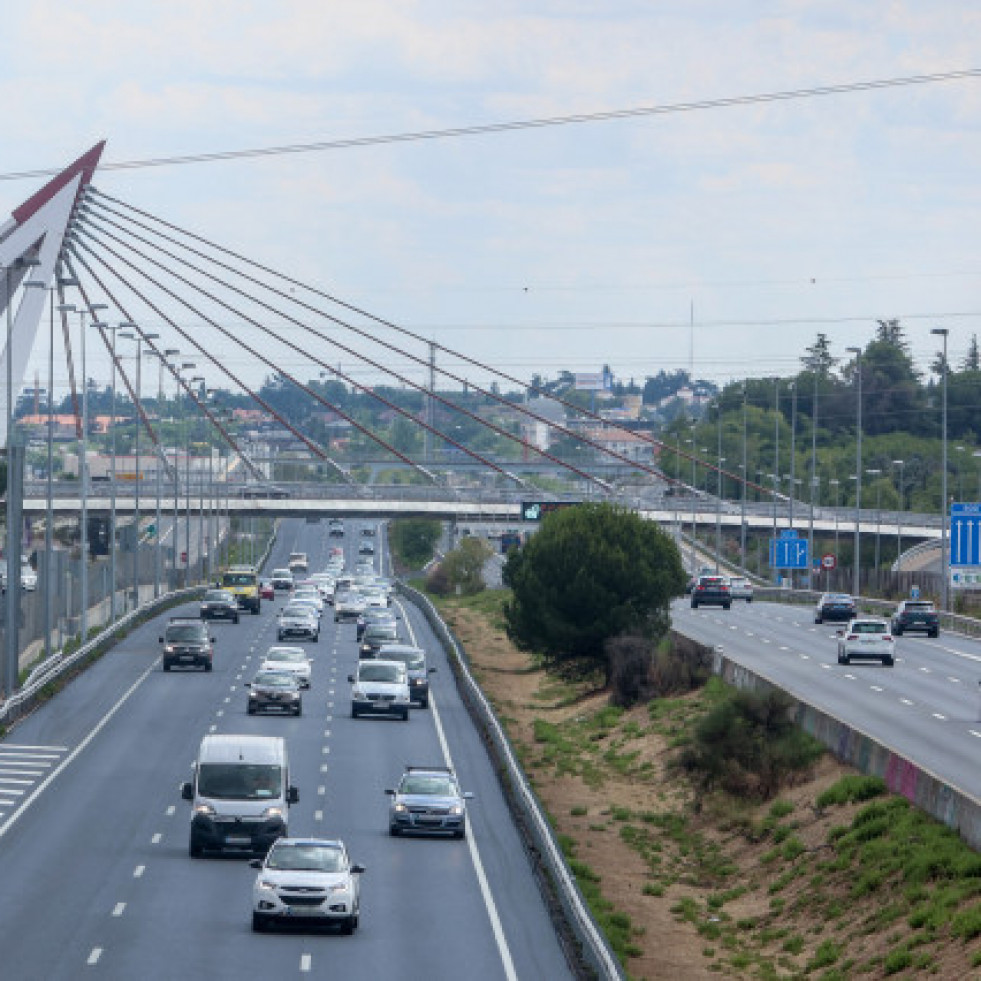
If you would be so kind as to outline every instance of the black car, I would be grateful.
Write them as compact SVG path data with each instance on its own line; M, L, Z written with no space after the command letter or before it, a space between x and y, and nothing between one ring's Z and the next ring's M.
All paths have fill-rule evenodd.
M373 543L369 540L364 540L360 542L358 550L359 555L375 555L375 548Z
M200 616L201 620L223 619L238 623L240 619L236 596L226 590L214 589L205 592L200 605Z
M214 637L209 637L207 625L198 619L187 617L173 617L166 625L164 634L159 637L162 648L162 662L164 671L170 671L173 666L187 666L200 667L208 672L212 671Z
M852 620L856 615L856 603L851 595L837 593L823 593L815 605L814 623L819 624L825 621L841 621L846 622Z
M302 696L297 679L291 672L279 671L259 671L251 682L245 684L249 689L247 714L255 714L262 711L269 710L301 716L302 710Z
M894 636L901 636L904 632L916 631L926 632L929 637L937 637L939 633L939 616L933 603L925 600L905 600L899 604L891 619L891 626Z
M427 666L425 650L411 645L395 644L385 644L378 650L378 657L382 660L397 660L405 663L409 680L410 700L419 703L422 708L427 708L429 703L429 675L436 672L436 668Z
M393 622L388 623L382 622L366 625L360 642L359 653L359 658L374 658L378 656L378 651L383 645L398 643L399 639L397 625Z
M727 610L731 607L731 593L728 580L724 575L700 575L691 592L691 608L695 609L703 605L718 605Z

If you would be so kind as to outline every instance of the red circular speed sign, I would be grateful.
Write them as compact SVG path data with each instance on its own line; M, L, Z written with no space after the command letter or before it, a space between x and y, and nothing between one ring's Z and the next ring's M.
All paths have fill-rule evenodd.
M834 569L837 563L836 556L830 552L822 556L821 563L822 567L826 569Z

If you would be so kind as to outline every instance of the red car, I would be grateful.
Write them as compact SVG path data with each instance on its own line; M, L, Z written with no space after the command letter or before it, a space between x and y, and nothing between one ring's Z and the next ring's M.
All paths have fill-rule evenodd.
M259 588L260 599L269 600L275 600L275 591L272 584L269 580L264 579L260 581Z

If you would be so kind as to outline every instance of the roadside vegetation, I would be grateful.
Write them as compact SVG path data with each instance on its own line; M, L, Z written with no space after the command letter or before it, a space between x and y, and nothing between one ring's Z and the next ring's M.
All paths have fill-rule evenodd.
M644 696L624 706L611 703L609 688L597 693L597 677L544 670L549 659L518 650L507 638L507 590L436 599L496 709L548 814L585 898L630 977L854 978L922 975L949 978L981 977L981 858L955 834L888 792L880 779L858 775L834 762L817 744L790 724L782 697L738 693L689 663L690 652L663 641L650 660Z
M403 518L395 520L389 525L388 540L396 570L400 572L408 570L418 570L424 567L433 557L442 531L440 522L431 519L417 518Z

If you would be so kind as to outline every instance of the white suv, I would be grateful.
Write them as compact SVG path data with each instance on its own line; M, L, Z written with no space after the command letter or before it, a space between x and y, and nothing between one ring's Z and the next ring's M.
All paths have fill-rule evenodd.
M356 718L362 714L376 715L383 714L398 716L404 721L408 721L410 708L410 694L406 664L399 661L371 659L359 661L356 674L349 675L348 679L352 684L352 718Z

